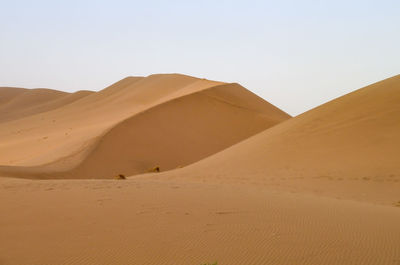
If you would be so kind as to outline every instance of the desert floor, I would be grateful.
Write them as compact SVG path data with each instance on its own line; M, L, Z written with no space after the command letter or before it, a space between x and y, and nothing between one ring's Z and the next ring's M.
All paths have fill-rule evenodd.
M346 199L316 192L304 192L294 187L290 189L256 185L230 184L190 181L173 177L145 176L119 180L20 180L4 178L0 179L0 210L2 214L0 221L0 264L199 264L218 261L219 264L400 264L400 208L390 205Z

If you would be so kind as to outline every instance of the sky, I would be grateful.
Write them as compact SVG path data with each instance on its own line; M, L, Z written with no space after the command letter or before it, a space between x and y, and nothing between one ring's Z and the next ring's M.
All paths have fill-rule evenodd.
M400 73L400 0L333 0L329 1L317 0L242 1L208 0L130 1L116 0L76 1L38 0L32 1L0 0L0 86L11 86L31 88L44 87L72 92L79 90L100 90L127 76L145 76L157 73L180 73L214 80L238 83L292 115L297 115L335 98L367 85Z

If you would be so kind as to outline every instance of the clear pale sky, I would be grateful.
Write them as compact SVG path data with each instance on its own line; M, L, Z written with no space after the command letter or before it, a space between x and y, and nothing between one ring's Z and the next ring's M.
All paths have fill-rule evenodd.
M31 88L44 87L68 91L85 90L99 90L127 76L145 76L155 73L180 73L222 81L239 83L292 115L297 115L332 99L369 84L400 73L400 0L369 0L293 1L284 0L268 1L200 0L194 1L128 1L116 0L112 1L38 0L34 1L0 0L0 86L14 86Z

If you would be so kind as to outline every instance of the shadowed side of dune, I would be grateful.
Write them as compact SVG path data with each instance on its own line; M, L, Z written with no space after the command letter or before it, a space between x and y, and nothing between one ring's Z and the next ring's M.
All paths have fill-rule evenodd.
M159 167L163 171L190 164L222 150L257 133L288 119L290 116L237 84L225 84L173 99L142 112L120 123L111 129L97 141L85 159L75 168L65 171L57 171L57 163L62 164L62 160L43 167L2 167L0 171L19 177L42 178L110 178L118 174L132 175L146 172L155 167Z
M163 171L187 165L213 154L278 123L290 117L249 92L241 86L234 84L228 84L209 89L173 100L137 115L123 122L108 132L99 142L93 151L81 165L73 171L72 175L105 178L119 173L130 174L136 174L145 172L159 166Z

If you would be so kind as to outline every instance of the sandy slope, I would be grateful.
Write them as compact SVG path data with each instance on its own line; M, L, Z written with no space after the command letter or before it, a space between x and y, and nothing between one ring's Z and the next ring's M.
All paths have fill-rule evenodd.
M127 78L97 93L92 94L56 110L47 112L2 124L0 148L0 163L10 167L1 167L0 172L13 176L37 178L111 178L119 173L127 175L146 172L158 165L164 170L187 165L219 151L291 117L237 84L226 84L180 75L154 75L146 78Z
M299 190L332 196L395 205L400 198L400 76L395 76L346 95L284 122L228 149L175 173L176 176L190 177L201 181L239 183L253 183L259 185L275 186L285 190Z

